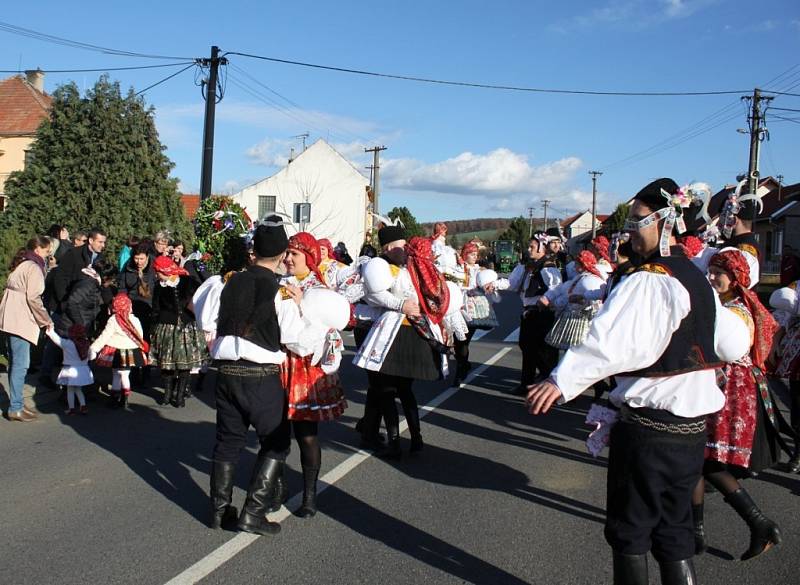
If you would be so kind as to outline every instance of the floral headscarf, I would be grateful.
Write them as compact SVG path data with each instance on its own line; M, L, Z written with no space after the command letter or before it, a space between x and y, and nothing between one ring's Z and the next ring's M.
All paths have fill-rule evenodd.
M438 325L442 320L449 306L449 290L442 274L438 271L433 262L433 255L431 246L432 242L430 238L414 237L406 244L407 259L405 264L420 301L420 310Z
M112 305L112 309L116 321L127 337L136 343L139 348L146 353L149 349L147 342L141 336L130 320L130 316L132 312L132 302L128 295L124 293L119 293L113 298Z
M582 250L577 256L575 260L576 264L586 272L590 273L602 279L604 278L600 271L596 267L597 263L597 259L593 253L587 250Z
M752 316L754 323L754 339L751 354L754 365L763 370L772 347L774 335L780 327L774 318L761 302L755 292L749 289L750 282L750 269L744 254L737 250L725 250L714 255L710 262L709 266L714 266L723 270L730 276L731 280L732 291L745 305Z
M605 236L599 235L590 242L591 251L599 258L604 258L610 265L612 262L609 251L610 249L610 242Z
M466 260L466 257L470 254L474 252L478 252L479 250L478 245L472 242L467 242L469 243L464 244L460 251L460 256L462 260Z
M702 240L696 236L688 235L678 239L678 243L684 248L687 258L692 259L703 250L704 244Z
M185 276L189 274L187 270L178 265L170 256L158 256L153 262L153 267L154 271L169 277L176 276Z
M332 260L336 259L335 251L330 240L326 238L322 238L317 240L318 245L322 248L326 248L328 255L328 259Z
M326 283L319 269L319 265L321 258L319 242L309 232L299 232L289 238L288 248L301 252L305 257L306 263L309 270L319 279L320 283Z

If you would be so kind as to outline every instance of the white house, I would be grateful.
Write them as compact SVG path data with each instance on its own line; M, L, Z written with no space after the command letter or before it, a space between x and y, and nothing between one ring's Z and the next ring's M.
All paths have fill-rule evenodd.
M592 228L592 213L587 209L586 211L573 215L561 222L561 227L567 240L567 247L570 253L576 253L583 248L582 244L590 235ZM599 231L602 223L610 216L598 214L595 219L595 227Z
M252 218L262 219L271 213L283 214L292 220L291 225L286 225L289 236L300 231L308 231L318 238L328 238L334 246L341 241L345 243L351 256L355 257L364 242L367 229L371 226L371 219L368 213L370 204L367 191L370 182L348 161L325 141L321 139L313 144L277 173L245 188L231 197L244 207Z

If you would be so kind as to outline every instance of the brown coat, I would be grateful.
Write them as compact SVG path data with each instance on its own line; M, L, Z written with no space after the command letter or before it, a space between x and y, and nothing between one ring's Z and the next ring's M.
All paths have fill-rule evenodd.
M25 339L34 345L38 343L40 328L50 324L51 320L43 304L41 297L45 287L44 276L40 267L34 261L24 261L9 275L0 306L0 331L19 336Z

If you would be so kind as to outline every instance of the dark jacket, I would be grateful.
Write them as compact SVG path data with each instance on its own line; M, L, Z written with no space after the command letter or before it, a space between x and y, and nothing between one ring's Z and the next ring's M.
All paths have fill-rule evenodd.
M152 305L154 290L156 283L156 278L149 261L142 273L142 278L140 279L138 270L132 257L125 265L123 270L118 277L118 283L119 291L126 293L134 304L145 304L149 307Z
M87 244L80 247L71 249L64 254L59 265L59 269L53 278L53 286L54 298L60 310L63 312L66 300L74 284L83 276L81 271L92 264L92 254ZM97 257L102 257L102 254Z
M190 277L182 276L176 287L162 286L158 282L154 287L152 310L153 324L160 324L185 325L194 321L195 317L193 313L189 308L192 302L192 297L198 286Z
M58 331L59 335L65 336L70 326L76 323L83 325L91 336L95 321L104 305L103 291L97 280L90 276L82 274L80 278L73 284L66 299L62 304L62 318L61 323L62 331Z

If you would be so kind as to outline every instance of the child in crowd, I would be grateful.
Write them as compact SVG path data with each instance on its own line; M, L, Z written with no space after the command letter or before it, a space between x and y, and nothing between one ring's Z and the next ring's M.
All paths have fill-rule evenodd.
M64 412L69 415L75 415L75 397L77 396L80 407L80 413L86 415L88 410L84 393L82 388L93 383L93 374L87 362L93 355L90 349L90 343L84 326L80 324L74 324L70 326L66 337L58 336L52 324L46 330L47 335L51 341L63 351L63 364L57 379L58 384L67 386L67 397L68 409Z
M90 347L97 355L96 364L101 367L113 367L112 390L111 388L112 405L127 408L131 388L130 375L132 368L139 368L147 365L149 346L143 337L142 325L137 317L132 313L132 303L127 294L117 293L112 302L113 317L109 319L103 331Z

